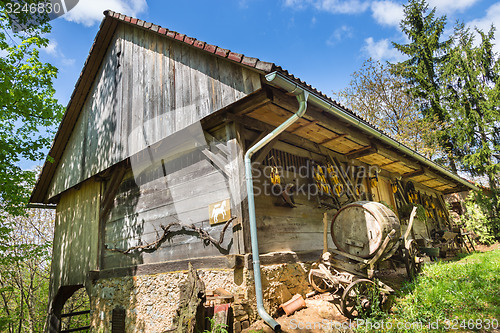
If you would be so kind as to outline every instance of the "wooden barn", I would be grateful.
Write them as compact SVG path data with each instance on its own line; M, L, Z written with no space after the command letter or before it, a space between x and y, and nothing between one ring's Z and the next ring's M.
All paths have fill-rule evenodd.
M307 263L315 260L322 254L325 211L329 219L346 203L364 200L381 202L395 211L401 221L408 219L410 203L420 203L425 210L425 216L416 221L413 238L431 239L433 232L451 228L442 195L474 188L470 183L390 138L352 112L276 65L227 50L141 20L107 11L71 98L49 154L54 160L46 162L31 197L31 203L57 207L51 276L49 331L60 332L64 303L78 288L84 288L90 300L91 326L95 332L174 332L182 320L183 285L187 279L189 263L196 269L209 298L212 291L221 288L231 294L235 333L257 318L259 295L254 286L254 268L261 270L264 309L271 314L294 294L307 292ZM328 247L335 247L328 238Z

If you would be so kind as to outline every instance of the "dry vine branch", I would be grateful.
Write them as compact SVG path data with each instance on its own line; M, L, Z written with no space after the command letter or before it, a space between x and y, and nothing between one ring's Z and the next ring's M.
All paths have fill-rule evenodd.
M205 230L194 225L185 225L178 222L173 222L165 226L160 224L160 227L163 231L162 235L157 239L153 242L142 245L131 247L125 250L108 248L106 244L106 250L126 254L136 250L149 251L153 251L157 250L164 240L166 240L171 232L170 229L175 226L179 226L184 230L189 229L193 231L198 233L200 237L203 241L208 241L212 243L217 246L221 245L224 239L225 232L231 223L236 217L231 217L225 224L219 236L218 240L214 238Z

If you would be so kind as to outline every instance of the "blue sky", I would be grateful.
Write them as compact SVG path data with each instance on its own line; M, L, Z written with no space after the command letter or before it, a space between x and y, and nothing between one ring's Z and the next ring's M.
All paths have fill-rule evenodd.
M50 44L42 53L43 59L59 67L59 75L55 83L56 96L63 105L67 104L99 27L105 8L143 19L198 39L230 50L277 64L328 95L345 87L350 80L350 75L361 67L363 61L370 57L384 61L395 61L402 58L392 47L391 42L406 42L399 28L399 22L402 17L402 6L406 1L391 0L379 1L349 0L246 0L220 1L194 0L175 1L162 0L80 0L77 6L68 13L52 22L53 29L49 36ZM492 23L500 22L500 1L474 0L430 0L431 7L436 6L439 15L448 15L448 29L451 33L455 21L460 20L471 26L477 26L487 30Z

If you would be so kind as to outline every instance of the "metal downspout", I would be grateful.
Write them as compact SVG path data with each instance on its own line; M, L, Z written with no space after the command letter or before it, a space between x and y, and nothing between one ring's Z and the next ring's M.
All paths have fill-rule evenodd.
M254 153L258 151L290 126L305 114L307 106L307 101L309 93L295 84L295 89L289 90L295 94L299 103L299 107L296 113L254 145L247 151L244 158L248 201L249 219L251 239L254 277L258 315L275 330L281 330L280 324L273 319L267 312L264 307L262 289L260 264L256 222L255 205L253 185L252 168L251 159Z

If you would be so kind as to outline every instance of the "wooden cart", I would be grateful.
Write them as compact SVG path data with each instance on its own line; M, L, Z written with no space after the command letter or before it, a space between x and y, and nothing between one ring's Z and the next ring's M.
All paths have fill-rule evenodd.
M341 294L341 310L346 317L353 319L364 313L369 313L376 305L384 302L388 295L394 291L391 287L380 281L375 282L374 275L376 264L393 256L398 253L400 258L404 261L409 277L412 278L419 272L421 260L418 254L418 249L414 240L408 239L416 212L415 208L411 214L407 230L403 235L398 227L393 228L385 236L382 243L374 253L368 259L338 249L325 251L320 260L313 264L308 275L309 282L316 291L322 293L327 292ZM346 237L346 241L351 247L362 246L355 241ZM333 225L335 221L335 216L332 222L332 233L334 230ZM359 205L358 202L347 206Z

